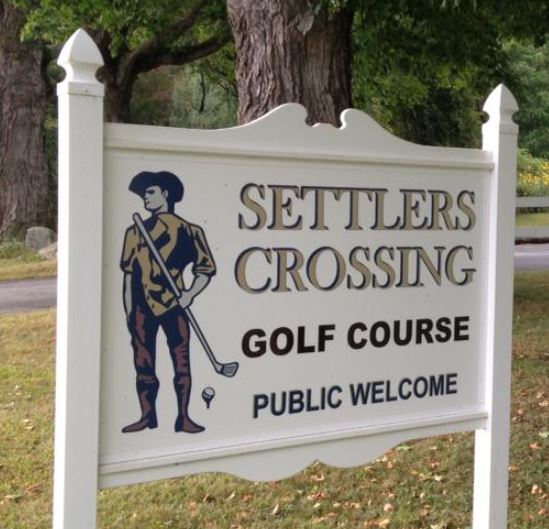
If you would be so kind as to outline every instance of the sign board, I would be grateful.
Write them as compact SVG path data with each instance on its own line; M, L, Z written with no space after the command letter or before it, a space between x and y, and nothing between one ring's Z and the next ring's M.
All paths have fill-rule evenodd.
M226 130L204 131L102 123L102 87L94 77L102 59L90 38L79 30L66 45L59 60L68 76L60 85L60 228L55 503L55 528L94 527L96 489L207 471L225 471L253 480L279 479L301 470L316 459L335 466L360 465L406 439L476 429L474 527L505 527L510 363L514 178L517 128L510 118L517 108L512 95L501 85L487 99L483 150L417 146L394 137L361 112L349 109L342 114L342 127L305 125L306 111L298 105L284 105L249 125Z

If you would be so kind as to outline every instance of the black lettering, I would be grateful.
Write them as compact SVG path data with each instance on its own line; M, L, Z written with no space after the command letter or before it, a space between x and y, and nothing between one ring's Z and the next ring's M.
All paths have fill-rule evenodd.
M304 396L302 390L291 390L289 393L289 414L299 413L304 410L304 401L303 403Z
M291 350L294 344L294 338L293 333L290 328L285 327L281 327L274 330L271 335L270 340L270 347L273 353L277 355L283 355L288 354ZM283 344L283 347L279 345L278 341L279 336L285 337L285 344Z
M320 409L319 406L313 405L312 402L312 391L309 387L309 389L307 389L306 405L306 411L308 412L313 411L317 411Z
M386 391L385 389L386 397L386 401L388 402L392 402L398 400L398 397L395 395L391 395L391 383L388 379L386 382Z
M407 393L404 393L403 388L405 384L409 386L413 385L412 384L412 382L409 378L405 378L400 381L398 391L400 399L404 400L408 400L411 396L412 394L410 390L409 389Z
M341 387L336 385L331 387L328 392L328 403L331 408L337 408L342 404L342 400L339 396L335 398L333 397L334 393L340 394L342 392L342 388Z
M426 378L424 377L419 377L414 380L413 389L414 396L417 398L424 398L428 391L428 382ZM418 387L420 383L424 385L421 391L419 391Z
M258 417L259 413L260 410L264 409L268 406L269 400L267 395L263 394L256 394L253 398L253 410L254 408L253 417L254 419Z
M433 338L431 334L433 327L433 321L429 319L418 319L416 322L416 344L421 344L424 338L427 343L433 343Z
M409 344L412 338L413 320L408 319L405 323L406 325L406 331L405 338L401 337L401 329L402 323L399 319L394 322L394 340L397 345L401 346Z
M382 321L378 321L373 324L371 328L370 335L370 340L371 344L375 347L382 347L386 346L390 339L390 326L386 322ZM382 329L383 333L381 340L378 338L378 329Z
M372 395L372 403L382 403L384 402L383 395L383 381L377 381L372 384L373 388ZM381 395L380 397L378 396Z
M457 394L458 391L457 386L457 373L446 374L446 393L449 394Z
M360 404L367 404L369 397L370 390L371 384L369 383L365 384L360 383L355 385L356 384L350 384L351 400L353 406Z
M319 352L324 352L326 347L326 341L334 341L334 334L329 334L329 331L335 331L335 324L328 324L326 325L320 325L319 328Z
M286 410L287 393L285 391L280 394L280 400L279 407L277 410L276 403L277 400L275 392L270 394L271 409L271 413L275 416L280 416L284 414Z
M252 358L257 358L263 355L266 351L266 341L261 339L255 340L252 347L250 341L255 336L259 338L265 338L266 334L262 329L249 329L244 335L242 339L242 350L245 356Z
M360 349L364 347L367 343L367 338L361 338L358 342L355 336L356 331L363 331L363 332L367 331L367 326L360 322L352 324L349 328L347 335L347 339L349 346L353 349Z
M435 337L438 342L445 343L451 339L452 334L450 326L451 322L450 318L443 317L436 320L436 328L438 332L435 335Z
M456 317L454 320L454 341L465 341L469 340L469 336L468 332L469 328L469 316L464 316L460 317Z
M306 330L305 326L299 326L297 330L298 337L297 344L297 353L308 353L315 352L315 345L306 345L305 340L305 330Z
M438 396L444 394L444 383L445 379L444 375L440 375L436 376L431 375L429 378L429 396Z

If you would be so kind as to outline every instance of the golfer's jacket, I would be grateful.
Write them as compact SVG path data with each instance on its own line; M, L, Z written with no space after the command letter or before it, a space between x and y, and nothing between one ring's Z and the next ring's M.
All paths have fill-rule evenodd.
M180 291L185 288L182 275L184 269L192 263L192 274L215 275L216 267L202 228L188 222L172 213L161 213L144 221L145 226L157 249L163 258L171 275ZM177 300L159 265L149 250L146 243L140 235L136 226L133 225L126 230L120 266L124 272L132 275L132 304L146 303L154 315L159 316L177 305Z

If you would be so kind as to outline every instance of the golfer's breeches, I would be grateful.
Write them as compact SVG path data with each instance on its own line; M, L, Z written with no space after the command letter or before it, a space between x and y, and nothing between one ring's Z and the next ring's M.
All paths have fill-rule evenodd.
M130 317L129 326L134 354L134 364L136 372L137 382L158 384L156 373L156 340L159 327L163 330L166 336L174 371L174 383L179 384L186 378L190 376L189 351L189 342L190 334L189 325L180 307L173 308L160 316L155 316L146 305L137 304L134 308Z

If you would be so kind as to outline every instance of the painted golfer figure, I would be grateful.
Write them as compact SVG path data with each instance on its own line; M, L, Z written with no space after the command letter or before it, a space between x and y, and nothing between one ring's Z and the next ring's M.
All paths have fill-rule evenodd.
M159 328L163 330L166 337L174 370L173 384L177 401L176 432L198 433L205 429L189 417L189 406L191 391L191 375L189 355L190 327L188 318L193 316L187 311L196 296L203 291L216 271L215 264L202 229L174 214L174 204L182 200L184 192L183 184L173 172L141 172L132 179L128 189L143 198L145 208L151 216L142 222L138 214L134 215L135 224L126 229L120 266L124 272L123 291L124 306L131 338L136 376L136 389L142 416L135 422L122 428L123 433L136 432L157 427L156 400L159 388L159 381L156 374L156 341ZM191 264L194 277L191 285L186 289L183 280L183 270Z

